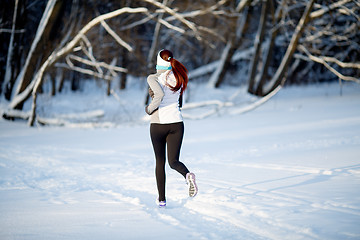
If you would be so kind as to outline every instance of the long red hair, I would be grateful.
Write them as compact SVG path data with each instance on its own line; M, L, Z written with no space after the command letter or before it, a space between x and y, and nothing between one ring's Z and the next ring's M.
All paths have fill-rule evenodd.
M188 79L187 73L188 75L188 71L184 65L175 59L174 60L173 55L171 51L165 49L160 52L160 56L162 59L171 63L172 71L177 81L177 83L174 87L170 86L169 86L171 90L175 92L181 89L181 94L180 92L181 96L187 87Z

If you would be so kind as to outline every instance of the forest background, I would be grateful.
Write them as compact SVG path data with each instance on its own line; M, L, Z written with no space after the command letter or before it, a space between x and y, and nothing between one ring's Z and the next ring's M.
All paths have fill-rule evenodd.
M354 0L329 1L325 0L240 0L235 1L225 0L218 1L212 0L180 0L134 0L111 1L105 0L1 0L0 5L0 85L1 101L6 102L7 108L2 114L4 119L27 118L30 126L41 119L37 117L37 95L46 93L43 87L44 82L51 82L50 95L54 96L63 90L64 83L68 82L72 91L79 91L84 81L95 80L107 85L107 95L112 94L114 85L126 90L129 76L145 79L148 74L154 72L156 54L160 49L165 48L172 50L176 58L189 68L190 81L206 82L208 87L217 88L223 85L246 86L249 93L266 99L272 96L286 84L307 84L332 81L349 81L360 82L360 1ZM31 99L31 111L23 112L24 102ZM149 97L144 96L144 105Z

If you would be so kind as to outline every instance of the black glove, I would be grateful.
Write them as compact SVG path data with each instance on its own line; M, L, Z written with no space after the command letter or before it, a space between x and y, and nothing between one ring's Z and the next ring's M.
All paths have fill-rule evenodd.
M154 93L150 87L148 91L149 92L149 96L153 99L154 97Z

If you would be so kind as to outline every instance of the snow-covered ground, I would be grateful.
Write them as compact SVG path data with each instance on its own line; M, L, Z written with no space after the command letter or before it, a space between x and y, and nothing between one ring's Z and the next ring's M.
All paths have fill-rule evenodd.
M155 205L156 191L154 172L154 158L150 141L148 123L142 120L145 89L140 87L118 93L117 97L104 97L103 93L91 96L64 94L56 96L54 100L42 95L39 101L39 111L45 117L54 118L55 114L69 120L72 113L104 110L102 127L82 128L69 124L64 127L29 127L22 121L11 122L0 120L0 239L73 240L112 239L325 239L360 239L360 85L345 83L340 97L340 90L337 84L285 88L264 105L248 113L232 115L231 111L254 100L242 90L236 98L237 89L226 87L212 91L200 85L189 89L188 101L213 100L227 101L231 98L236 105L219 111L215 115L199 120L185 120L185 132L181 160L197 175L199 194L193 199L187 198L187 185L179 174L167 167L167 208L161 210ZM200 110L183 110L192 115L208 111L207 107Z

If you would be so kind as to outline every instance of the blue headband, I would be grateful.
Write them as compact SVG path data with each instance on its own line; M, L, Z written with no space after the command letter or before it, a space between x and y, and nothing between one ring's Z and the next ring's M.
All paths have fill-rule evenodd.
M173 68L171 66L167 67L168 66L164 66L156 65L156 69L159 70L170 70Z

